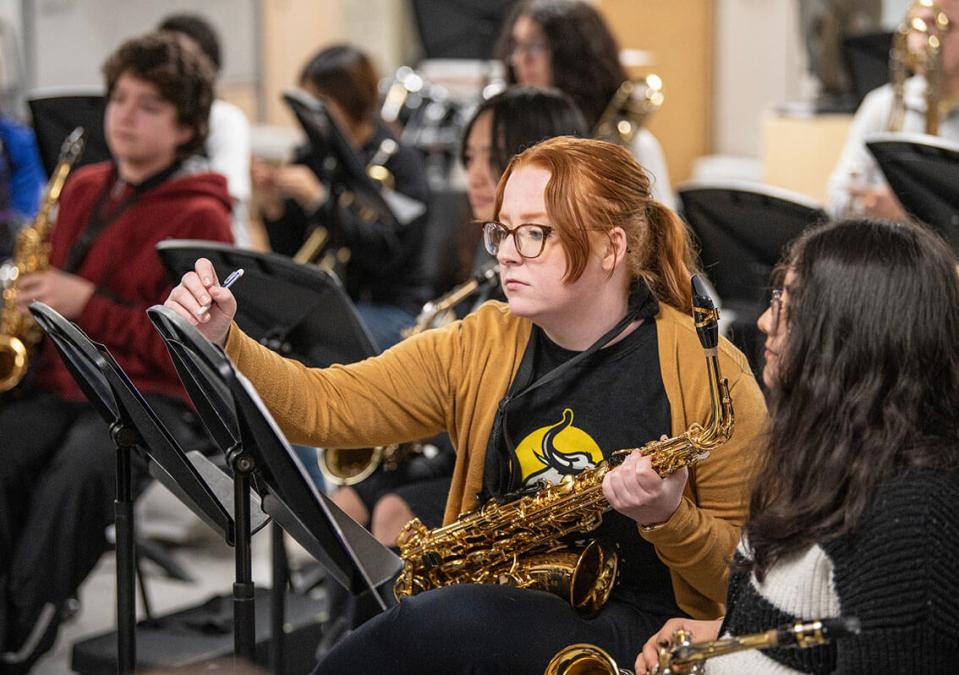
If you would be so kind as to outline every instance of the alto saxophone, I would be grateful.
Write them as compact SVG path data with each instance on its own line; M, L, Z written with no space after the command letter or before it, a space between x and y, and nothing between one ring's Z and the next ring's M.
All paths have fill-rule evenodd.
M592 137L625 146L629 145L635 136L661 107L664 101L662 78L655 74L650 74L636 81L628 80L624 81L613 95L593 129Z
M475 510L462 514L455 522L431 531L415 518L406 525L397 540L405 565L393 589L398 598L453 584L468 583L503 584L552 592L566 598L575 609L589 616L599 611L608 599L616 579L618 560L612 548L595 539L582 550L569 549L561 540L572 533L589 533L601 525L604 514L611 508L602 491L603 476L633 451L652 458L652 468L662 477L707 457L710 451L730 439L734 429L734 412L727 379L721 376L718 358L718 313L699 278L693 277L693 312L696 328L705 352L709 377L711 412L705 425L694 423L685 433L669 439L653 441L639 448L618 450L599 465L503 505L492 499Z
M436 299L425 303L413 326L402 331L404 339L438 326L445 315L459 304L476 293L499 283L499 265L493 262L488 264L474 274L472 278L458 286Z
M860 621L853 617L818 620L789 624L760 633L697 643L692 642L692 635L687 631L680 629L674 633L671 643L661 642L658 649L658 663L651 675L702 675L705 661L712 658L746 650L772 648L796 648L800 649L823 645L834 639L860 633ZM614 659L598 646L580 643L568 646L557 653L547 666L544 675L633 675L633 671L618 667Z
M28 369L30 352L40 339L41 331L30 315L21 313L17 305L17 280L21 277L47 268L49 263L49 233L52 226L51 212L58 201L65 182L74 164L82 152L84 144L84 129L78 126L63 142L57 164L49 181L37 215L33 223L20 231L17 236L13 261L4 273L3 308L0 317L0 392L6 392L21 382Z

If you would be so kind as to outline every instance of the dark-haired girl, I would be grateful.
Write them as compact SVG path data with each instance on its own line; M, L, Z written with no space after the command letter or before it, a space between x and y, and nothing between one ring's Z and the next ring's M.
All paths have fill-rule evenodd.
M610 101L622 83L629 78L619 59L619 45L599 11L590 3L583 0L524 0L519 2L505 22L497 50L506 67L509 82L542 87L556 87L571 97L583 113L588 129L594 129ZM628 148L650 176L650 189L655 199L671 207L675 206L667 167L660 144L648 129L640 129Z
M672 620L647 643L635 666L641 671L655 663L655 643L685 623L698 640L757 632L798 618L859 617L863 633L823 647L799 651L744 652L709 661L709 672L953 673L959 653L959 344L959 280L956 257L938 237L917 226L874 221L848 221L813 229L792 245L769 307L758 322L767 337L764 381L771 391L770 426L744 532L733 566L725 623Z

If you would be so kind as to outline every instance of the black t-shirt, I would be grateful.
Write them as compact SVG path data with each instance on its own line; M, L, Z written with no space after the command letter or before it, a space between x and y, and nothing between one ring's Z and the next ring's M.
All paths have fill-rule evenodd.
M553 380L516 399L509 407L506 427L514 462L513 489L531 486L541 479L556 482L565 474L574 474L593 466L619 449L637 447L671 432L671 416L660 370L656 323L648 316L637 329L621 341L602 349ZM603 525L588 536L601 537L616 545L620 556L619 582L615 591L618 597L633 596L647 608L652 604L670 611L675 605L668 569L656 556L653 546L640 537L635 521L610 510L604 517ZM533 372L528 381L533 382L578 354L554 344L541 329L534 328L532 335Z

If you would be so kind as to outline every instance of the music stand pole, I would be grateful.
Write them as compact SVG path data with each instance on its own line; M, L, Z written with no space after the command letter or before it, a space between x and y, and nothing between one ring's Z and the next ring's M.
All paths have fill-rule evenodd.
M270 662L273 674L281 675L286 672L285 645L285 636L286 590L289 578L289 563L285 548L284 535L282 528L274 522L271 526L272 572L271 617L271 645Z
M114 422L110 427L110 433L116 448L116 468L115 531L117 634L117 653L118 673L125 674L135 672L136 656L136 556L135 529L133 511L132 467L130 454L139 440L135 431L121 422Z
M239 443L225 455L234 475L235 576L233 588L234 612L234 650L236 659L245 659L250 664L255 663L255 607L254 596L255 588L252 576L252 560L251 543L252 533L250 511L250 492L255 464L253 457Z

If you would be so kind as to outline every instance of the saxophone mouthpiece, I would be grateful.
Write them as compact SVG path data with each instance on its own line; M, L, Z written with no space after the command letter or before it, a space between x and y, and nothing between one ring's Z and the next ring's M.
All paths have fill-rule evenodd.
M66 161L71 165L75 163L83 151L85 143L85 129L79 125L66 137L62 145L60 154L62 158L61 161Z
M718 324L719 312L716 308L705 283L699 275L693 275L691 279L692 291L692 307L696 330L704 349L715 349L718 345Z

